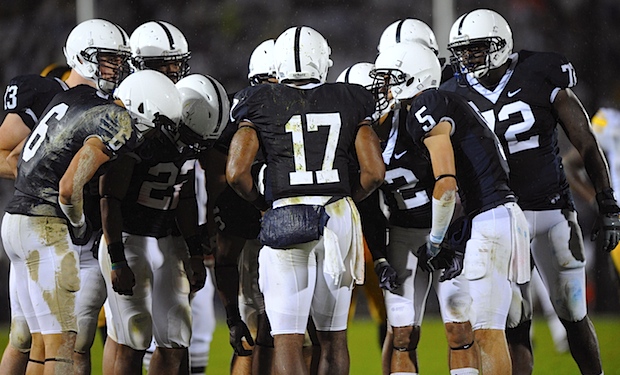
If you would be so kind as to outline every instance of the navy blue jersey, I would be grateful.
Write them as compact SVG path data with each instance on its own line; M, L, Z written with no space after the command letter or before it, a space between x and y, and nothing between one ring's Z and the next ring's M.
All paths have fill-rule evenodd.
M15 183L16 193L7 207L7 212L32 216L48 216L65 217L58 205L58 184L73 158L89 137L99 137L112 155L123 153L135 147L137 138L130 115L127 110L115 104L109 98L90 86L80 85L55 96L49 104L40 121L26 140L18 165L18 173Z
M454 153L459 194L464 210L468 214L485 210L514 199L514 194L508 186L508 168L500 145L497 138L485 123L482 117L459 95L441 90L429 89L414 98L407 120L407 129L413 140L420 148L425 149L424 140L427 134L438 123L446 121L452 124L451 140Z
M38 75L21 75L12 79L7 86L4 97L4 110L8 113L14 113L20 116L25 125L32 130L39 120L41 115L49 103L55 95L69 88L64 82L57 78L45 77Z
M559 121L552 104L556 94L562 89L569 88L576 84L576 74L570 62L563 56L553 53L522 51L511 56L512 63L497 87L492 92L470 77L467 86L459 86L454 78L440 87L461 95L477 108L497 135L505 151L510 168L510 185L519 198L519 204L523 209L532 210L566 208L572 205L572 200L559 153L557 125Z
M190 191L194 195L188 198L195 199L194 180L194 170L197 154L188 148L179 149L166 137L162 135L147 140L134 152L141 159L135 164L128 189L122 203L123 231L131 234L159 238L167 236L175 232L176 226L176 211L182 191Z
M387 141L383 144L383 157L386 167L385 182L381 187L390 211L389 224L402 227L427 228L431 227L431 200L434 183L434 177L429 157L427 151L415 145L406 128L407 110L402 109L393 114L392 126Z
M237 122L248 121L257 127L262 152L265 156L267 167L265 174L266 192L267 199L275 200L281 198L298 196L321 195L350 196L351 192L349 170L358 124L371 116L374 111L374 100L371 94L361 86L341 83L327 83L318 85L313 84L300 88L277 84L265 84L246 88L235 95L231 117Z

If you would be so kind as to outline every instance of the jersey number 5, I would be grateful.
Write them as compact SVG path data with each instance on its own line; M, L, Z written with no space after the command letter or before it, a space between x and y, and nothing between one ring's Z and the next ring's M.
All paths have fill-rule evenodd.
M333 168L339 137L341 126L341 121L339 113L323 113L319 114L305 114L306 132L314 132L318 131L319 126L329 126L329 131L323 159L321 170L313 171L307 171L306 164L306 152L302 119L302 115L293 115L285 125L285 131L292 134L294 165L295 171L289 173L290 185L302 185L313 184L315 175L317 184L330 183L335 183L340 181L338 170Z

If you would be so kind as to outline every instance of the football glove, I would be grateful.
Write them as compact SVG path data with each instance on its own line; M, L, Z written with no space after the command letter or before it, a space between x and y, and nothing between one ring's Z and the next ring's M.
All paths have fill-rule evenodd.
M386 259L382 258L375 263L374 269L379 279L379 285L381 288L392 292L397 289L400 285L397 280L398 276L395 270L389 263Z
M73 244L77 246L85 246L89 241L93 233L91 224L87 217L86 217L83 225L78 227L74 227L69 221L67 224L70 236Z
M462 273L463 268L464 252L460 250L456 250L449 264L445 269L443 273L439 279L439 283L440 282L446 281L458 276Z
M596 198L599 210L599 215L594 225L591 235L591 240L596 242L596 247L606 252L611 252L617 245L620 240L620 210L614 197L612 189L607 189L597 193Z
M247 342L250 346L254 346L254 342L249 330L246 324L240 319L228 320L227 318L227 322L229 329L229 337L230 343L233 348L235 352L238 356L248 356L252 354L252 350L244 349L242 337L243 339L245 337Z
M421 245L418 249L417 253L418 259L418 267L424 271L428 272L432 272L436 270L433 260L438 256L441 250L440 244L433 243L428 239L425 244Z

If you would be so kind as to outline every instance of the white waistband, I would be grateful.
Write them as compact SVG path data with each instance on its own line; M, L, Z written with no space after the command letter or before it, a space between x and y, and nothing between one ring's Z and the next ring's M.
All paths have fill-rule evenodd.
M295 197L282 198L277 200L273 202L273 208L276 208L284 206L293 205L319 205L323 206L333 197L329 196L299 196Z

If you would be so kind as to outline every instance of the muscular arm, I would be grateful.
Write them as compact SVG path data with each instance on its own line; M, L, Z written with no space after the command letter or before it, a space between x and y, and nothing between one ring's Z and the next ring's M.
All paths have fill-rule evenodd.
M14 113L8 113L0 126L0 178L15 179L16 171L16 163L12 164L7 160L12 151L16 150L15 154L18 156L21 149L17 147L27 138L31 131L23 121L20 116Z
M68 167L59 183L59 202L66 205L70 205L75 208L72 212L67 212L69 220L73 223L78 222L83 213L82 205L83 203L83 189L87 182L91 180L101 165L109 160L110 156L103 142L98 137L93 137L88 139L72 159Z
M568 88L559 92L553 104L554 109L557 111L562 126L568 138L580 154L584 164L585 169L596 191L600 192L606 189L610 188L610 178L608 166L606 160L593 132L588 115L576 95Z
M455 207L457 186L455 177L451 177L439 178L447 175L456 176L456 171L454 154L450 137L451 125L447 122L441 122L430 131L424 141L430 155L433 171L436 181L433 192L433 199L432 226L430 236L430 241L436 244L441 243L451 220Z
M104 175L100 177L99 186L101 201L100 199L103 233L108 244L122 241L122 220L121 203L125 196L131 179L136 160L129 156L123 156L112 163Z
M370 127L368 123L363 123L359 129L355 141L355 148L360 168L360 172L359 181L355 181L352 190L352 198L357 202L361 201L367 197L383 183L385 175L385 165L381 153L380 142L374 130Z
M226 179L229 185L243 198L252 202L261 196L256 188L251 173L251 167L259 148L259 142L256 130L252 124L248 122L240 122L240 127L235 134L230 145L226 167Z

